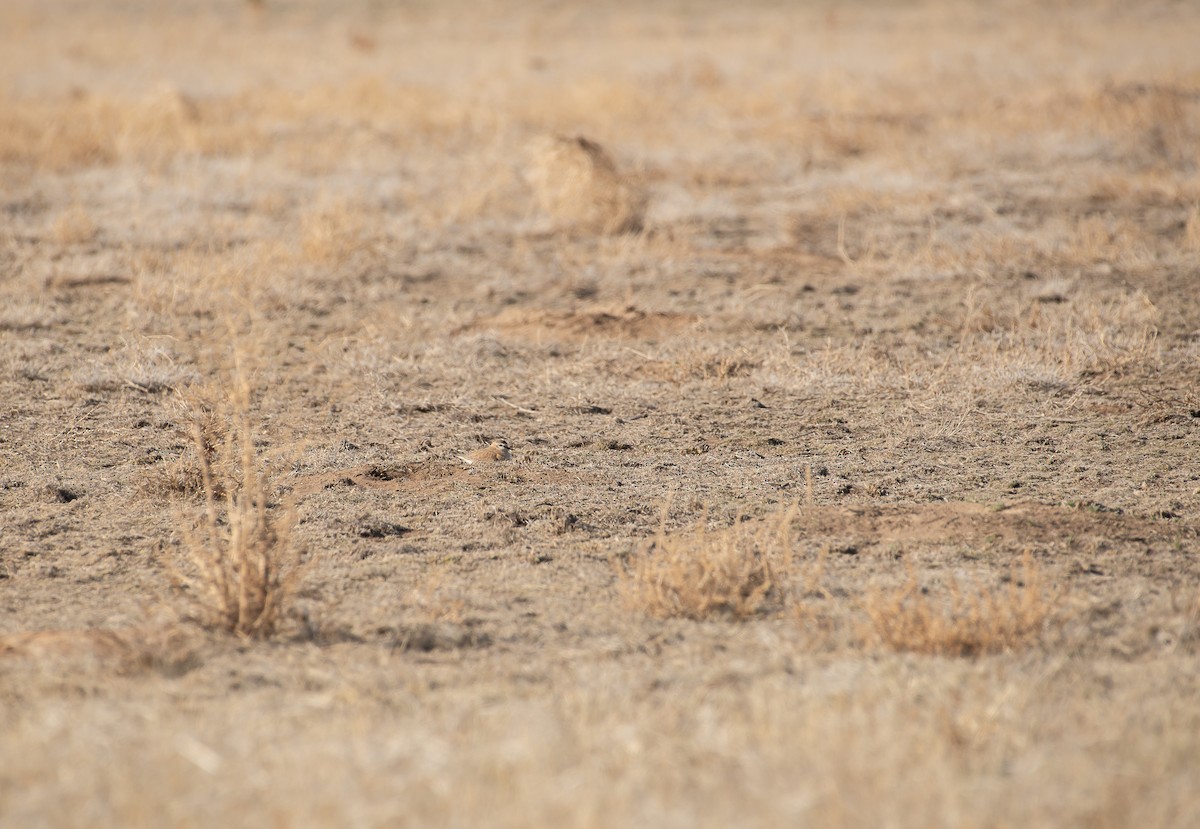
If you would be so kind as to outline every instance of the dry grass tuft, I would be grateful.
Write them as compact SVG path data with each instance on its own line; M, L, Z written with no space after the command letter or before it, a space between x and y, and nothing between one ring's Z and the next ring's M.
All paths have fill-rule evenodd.
M61 666L63 659L113 666L119 673L134 674L150 670L172 675L184 672L196 663L197 639L184 627L177 624L154 624L146 626L115 629L88 628L27 631L0 636L0 658L18 658Z
M79 244L84 244L93 240L99 232L98 227L88 212L80 205L76 204L61 213L57 218L52 226L50 236L53 241L64 246Z
M342 265L357 253L367 250L373 239L365 212L358 207L345 203L339 203L305 214L301 220L301 248L304 256L308 261L325 265Z
M299 582L299 554L289 535L296 516L290 507L279 508L271 503L272 490L262 463L255 450L249 412L249 391L246 383L238 384L231 398L228 433L221 451L213 451L212 436L199 421L193 421L192 434L206 507L198 526L183 529L184 544L192 572L179 578L200 608L199 621L206 627L247 637L266 638L276 632ZM214 471L213 458L216 453L238 458L233 473L225 480Z
M760 523L756 528L738 525L715 531L708 530L706 514L690 530L668 534L664 521L655 537L618 570L618 590L628 605L653 617L701 619L716 617L746 619L762 613L780 599L790 565L791 550L790 533L796 510L795 506L774 520Z
M903 585L893 590L872 589L863 602L870 623L865 638L896 650L943 656L970 657L1019 649L1035 641L1058 611L1062 594L1049 589L1041 572L1027 549L1004 587L989 591L972 584L965 588L953 580L942 595L932 594L920 586L916 573L912 571Z
M641 230L645 206L645 195L627 177L620 174L612 158L601 145L583 136L555 136L541 136L530 144L530 161L526 176L535 193L541 208L561 226L601 233L635 232Z
M737 377L747 376L760 366L760 362L754 359L744 350L730 354L712 355L698 354L692 359L677 366L679 381L689 378L725 382Z

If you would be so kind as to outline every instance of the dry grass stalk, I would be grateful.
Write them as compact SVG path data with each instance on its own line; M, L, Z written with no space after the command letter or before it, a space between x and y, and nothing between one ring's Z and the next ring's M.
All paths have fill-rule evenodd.
M198 421L193 423L192 431L205 501L205 510L198 527L184 529L184 544L195 574L182 579L200 606L202 624L209 628L228 631L244 637L266 638L275 633L298 583L299 568L298 553L289 536L295 517L290 507L274 513L269 506L271 487L255 450L248 408L248 391L243 384L233 397L233 411L229 417L231 437L225 445L236 450L237 464L231 480L223 481L214 472L210 436Z
M227 465L228 459L220 456L222 447L230 445L227 419L220 413L215 400L216 389L197 385L190 385L175 396L176 416L189 425L180 431L181 436L190 442L192 451L149 471L141 483L142 491L152 494L197 496L205 493L206 481L201 464L207 464L210 471L208 479L215 488L214 496L219 500L226 498L225 481L233 478L233 469L214 474L212 470Z
M903 585L893 590L875 589L866 596L864 607L870 622L866 637L895 650L946 656L971 657L991 653L1010 651L1031 644L1055 615L1062 595L1048 589L1042 574L1027 549L1019 564L1014 566L1008 584L992 591L973 585L964 588L956 581L951 582L944 595L930 595L922 590L915 572L911 572Z
M556 136L541 136L531 143L527 179L535 192L541 208L560 225L601 233L635 232L641 230L645 205L644 194L626 177L620 174L612 158L601 145L583 136Z
M689 530L670 534L663 523L653 539L618 571L618 588L627 604L653 617L702 619L713 617L744 619L760 614L780 597L790 565L791 549L790 532L796 511L794 506L774 521L763 522L757 530L738 525L715 531L708 530L706 514Z

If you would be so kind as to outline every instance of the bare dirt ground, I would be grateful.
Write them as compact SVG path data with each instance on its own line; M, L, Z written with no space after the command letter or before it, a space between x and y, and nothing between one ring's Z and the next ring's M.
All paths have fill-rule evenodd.
M1037 4L587 4L86 3L15 0L0 7L0 818L3 826L325 825L338 826L1199 826L1200 804L1200 7L1189 3ZM252 546L289 571L273 587L279 623L238 636L206 613L204 560L227 561L239 504L263 508ZM467 466L458 456L502 437L512 459ZM206 518L204 469L218 497Z

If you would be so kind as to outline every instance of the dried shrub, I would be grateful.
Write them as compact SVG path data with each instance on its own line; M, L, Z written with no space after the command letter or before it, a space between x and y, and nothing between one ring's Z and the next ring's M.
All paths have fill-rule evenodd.
M205 509L196 527L185 524L182 535L190 573L176 573L198 606L198 620L206 627L247 637L266 638L276 632L297 587L300 570L299 553L289 534L296 518L293 508L272 505L272 490L265 467L255 450L248 405L248 391L243 384L236 392L229 417L229 435L221 449L214 453L201 423L193 422L192 438L202 483ZM213 454L237 458L233 473L225 480L214 471Z
M561 226L601 233L635 232L641 229L645 205L644 193L626 177L620 174L613 159L601 145L583 136L555 136L541 136L530 144L530 161L526 176L535 193L541 208Z
M1019 563L1013 567L1007 584L992 590L951 581L944 592L925 592L915 572L910 572L906 581L896 590L873 589L865 598L864 606L869 622L865 638L895 650L945 656L970 657L1022 648L1034 642L1057 613L1062 596L1048 587L1042 574L1027 549Z

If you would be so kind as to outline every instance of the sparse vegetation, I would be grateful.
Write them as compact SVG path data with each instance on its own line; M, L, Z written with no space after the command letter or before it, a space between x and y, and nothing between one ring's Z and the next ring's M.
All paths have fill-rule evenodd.
M1198 433L1200 190L1200 5L1156 0L1136 4L907 2L461 3L4 0L0 13L0 697L11 712L0 757L0 822L6 825L725 826L1128 826L1192 829L1200 813ZM494 438L511 446L505 463L465 465L460 457Z
M916 571L911 571L904 584L894 589L873 588L867 594L862 604L871 623L865 639L896 650L936 655L970 657L1019 649L1033 643L1044 631L1047 625L1061 609L1061 596L1049 588L1040 569L1027 550L1004 584L991 589L953 579L939 590L923 587Z
M245 637L266 638L274 634L285 617L301 571L298 550L290 533L296 516L291 508L271 502L275 496L256 449L250 418L249 388L244 379L234 384L227 408L228 425L219 450L214 444L211 415L191 421L190 435L199 473L205 509L197 526L182 525L182 542L193 573L176 570L182 586L199 608L199 620L206 626ZM232 475L220 475L214 468L214 457L231 458Z
M709 529L707 515L702 517L689 529L679 532L667 532L664 520L654 538L618 568L619 591L632 608L657 617L703 619L713 617L747 619L759 614L773 602L780 603L792 554L790 533L794 510L752 527L742 524L716 530Z

